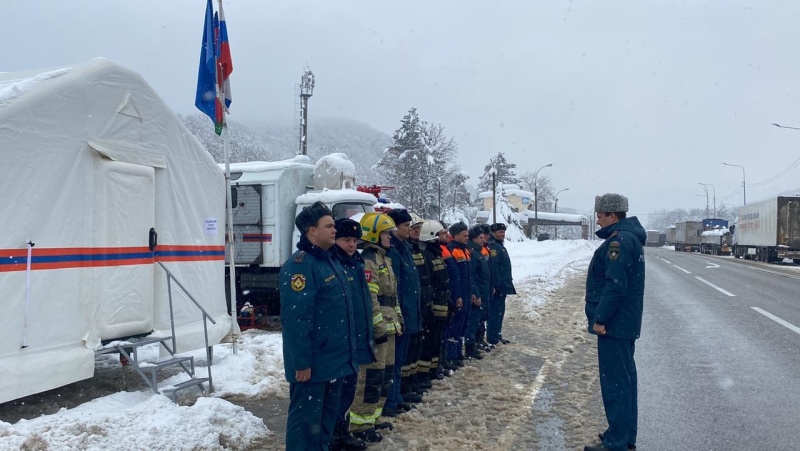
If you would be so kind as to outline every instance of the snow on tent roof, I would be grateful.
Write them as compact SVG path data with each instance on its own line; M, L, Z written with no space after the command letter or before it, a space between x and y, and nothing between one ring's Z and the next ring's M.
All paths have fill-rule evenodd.
M0 73L0 109L9 105L16 99L33 90L41 82L61 76L69 72L70 68L62 68L41 72L37 71L25 73Z

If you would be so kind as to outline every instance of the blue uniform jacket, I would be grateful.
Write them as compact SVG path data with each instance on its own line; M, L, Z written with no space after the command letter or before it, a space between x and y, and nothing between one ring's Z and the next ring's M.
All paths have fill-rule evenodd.
M350 256L338 246L333 246L333 255L343 266L353 300L353 313L356 337L356 350L357 362L361 365L371 364L377 360L374 351L375 344L374 340L373 313L372 297L365 276L365 265L364 260L358 252Z
M504 245L503 241L497 241L494 237L490 237L489 248L494 272L492 280L493 287L496 291L496 294L502 295L517 294L513 282L511 263L506 249Z
M295 371L311 368L311 382L322 382L337 379L357 372L353 310L345 273L340 263L333 258L330 252L313 245L303 236L297 245L298 249L284 264L280 273L281 316L285 375L289 383L296 383Z
M647 234L636 217L623 219L596 232L597 236L605 240L594 253L588 271L586 285L586 302L585 311L587 316L589 333L594 333L592 327L595 322L604 324L608 336L617 338L636 339L640 337L643 309L643 297L645 285L645 263L643 249Z
M479 293L473 292L474 287L471 278L470 261L469 252L466 246L456 241L452 241L447 244L449 249L458 269L458 284L456 288L456 294L453 296L462 298L463 305L466 306L470 304L472 293L479 297Z
M421 298L421 290L420 281L409 243L392 236L390 249L388 255L392 260L392 268L396 276L398 299L400 305L404 323L404 332L415 333L422 331L420 306Z
M482 299L483 306L487 302L491 292L491 276L489 266L488 258L482 254L482 246L471 241L466 244L471 254L471 263L472 269L471 273L474 285L476 289L476 295Z

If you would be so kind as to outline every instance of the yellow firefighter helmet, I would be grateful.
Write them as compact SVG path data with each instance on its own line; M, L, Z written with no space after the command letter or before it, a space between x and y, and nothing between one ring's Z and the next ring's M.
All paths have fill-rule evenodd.
M395 230L395 223L387 214L368 212L363 215L360 220L362 231L362 240L372 243L378 243L380 240L380 234L385 231Z

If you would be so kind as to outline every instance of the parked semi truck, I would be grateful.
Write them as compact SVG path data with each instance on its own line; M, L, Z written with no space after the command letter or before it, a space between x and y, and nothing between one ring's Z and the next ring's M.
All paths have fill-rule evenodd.
M703 224L699 221L684 221L675 224L675 234L674 239L675 247L675 251L695 252L700 250L701 238L701 234L703 230Z
M266 306L268 315L277 315L281 312L278 291L278 277L281 266L294 252L300 236L294 224L295 215L305 207L317 201L322 201L333 211L334 218L349 217L361 213L374 211L376 196L355 190L355 167L345 154L335 153L323 157L314 165L308 156L297 156L292 159L274 162L258 162L236 163L230 165L231 178L235 276L237 304L249 302L254 306ZM226 281L230 284L230 254L226 248Z
M788 197L781 196L739 207L736 224L733 228L734 254L735 258L742 258L767 262L779 261L785 258L793 259L795 263L800 264L800 197Z
M657 230L647 230L646 233L646 241L645 246L652 247L660 246L659 245L659 231Z

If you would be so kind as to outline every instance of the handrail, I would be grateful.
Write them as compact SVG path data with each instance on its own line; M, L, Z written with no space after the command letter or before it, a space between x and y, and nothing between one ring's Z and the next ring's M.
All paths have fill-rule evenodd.
M206 350L209 388L209 392L213 392L213 386L211 370L212 362L211 348L209 346L207 326L206 319L212 322L213 325L217 323L200 304L196 300L174 275L162 262L157 262L166 273L167 277L167 283L170 314L170 318L172 338L172 350L173 354L177 350L175 329L173 307L171 288L171 280L174 280L176 283L194 304L199 308L203 315L203 319L205 346Z

